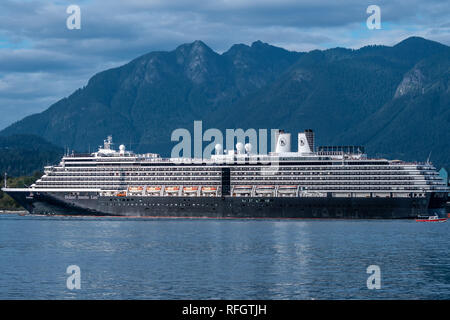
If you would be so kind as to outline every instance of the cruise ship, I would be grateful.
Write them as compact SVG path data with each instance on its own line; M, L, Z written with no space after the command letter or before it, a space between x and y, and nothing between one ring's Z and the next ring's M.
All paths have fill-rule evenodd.
M32 214L116 216L237 218L260 218L401 219L413 219L419 216L429 215L443 217L449 190L431 163L416 163L367 157L362 146L327 146L315 147L313 130L298 133L298 150L291 152L291 134L280 130L276 136L275 150L266 154L254 154L250 144L237 143L234 150L223 150L222 145L216 145L214 154L207 159L163 158L156 154L135 154L121 145L118 150L114 150L111 136L107 138L97 152L86 154L65 154L58 165L44 167L44 175L28 188L10 188L6 186L2 190L10 195Z

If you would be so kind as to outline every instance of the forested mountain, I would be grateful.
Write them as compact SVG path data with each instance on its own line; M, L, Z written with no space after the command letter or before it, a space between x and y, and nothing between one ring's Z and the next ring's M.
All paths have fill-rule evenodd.
M287 51L258 41L249 46L238 43L220 55L200 41L182 45L170 52L152 52L140 57L121 67L104 71L92 77L86 86L51 106L44 112L27 117L3 130L0 135L25 134L39 135L57 146L83 151L98 145L108 134L112 134L117 142L129 145L137 152L160 152L167 156L174 145L170 140L172 131L178 128L193 129L193 120L202 120L204 131L208 128L282 128L294 133L310 127L316 131L319 144L365 144L369 154L374 155L424 161L432 151L431 159L439 166L450 165L450 101L449 97L450 67L450 48L439 43L413 36L393 46L369 46L356 50L339 48L303 53Z
M58 163L64 152L63 149L46 141L40 137L32 135L14 135L5 137L0 136L0 172L2 175L6 172L10 176L19 176L30 175L38 171L43 171L43 167L47 165Z

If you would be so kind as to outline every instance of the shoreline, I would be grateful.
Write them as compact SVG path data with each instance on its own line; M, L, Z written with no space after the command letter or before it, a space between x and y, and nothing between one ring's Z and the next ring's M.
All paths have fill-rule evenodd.
M25 214L29 212L25 210L0 210L0 214Z

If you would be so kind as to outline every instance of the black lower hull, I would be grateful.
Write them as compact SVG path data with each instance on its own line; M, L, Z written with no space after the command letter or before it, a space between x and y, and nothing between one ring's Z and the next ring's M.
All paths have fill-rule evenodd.
M199 217L222 218L343 218L366 219L410 219L415 218L419 215L432 215L437 214L442 217L446 216L445 199L434 194L429 194L424 198L344 198L322 197L209 197L139 197L102 197L95 193L85 193L75 196L62 192L46 193L8 192L12 197L33 214L70 215L123 216L168 217Z

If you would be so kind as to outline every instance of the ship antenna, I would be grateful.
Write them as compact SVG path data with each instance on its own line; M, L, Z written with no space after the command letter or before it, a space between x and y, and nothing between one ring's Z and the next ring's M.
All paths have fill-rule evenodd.
M427 162L425 163L430 164L430 160L432 152L431 150L427 159Z
M5 172L4 175L4 188L7 188L7 172Z

